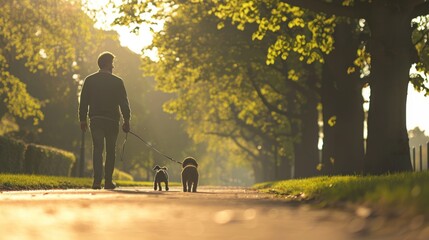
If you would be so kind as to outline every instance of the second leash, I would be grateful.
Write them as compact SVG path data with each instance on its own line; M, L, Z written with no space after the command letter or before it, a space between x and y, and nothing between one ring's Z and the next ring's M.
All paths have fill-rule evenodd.
M168 159L171 161L175 162L179 164L181 164L183 163L175 160L171 157L163 153L154 147L149 143L133 132L131 131L128 132L133 135L141 141L147 146L155 151L159 154ZM127 132L123 145L123 150L122 155L123 156L124 151L128 133ZM122 157L121 158L122 161Z
M121 160L123 163L123 158L125 150L125 146L127 139L128 135L128 131L125 136L125 137L122 147Z

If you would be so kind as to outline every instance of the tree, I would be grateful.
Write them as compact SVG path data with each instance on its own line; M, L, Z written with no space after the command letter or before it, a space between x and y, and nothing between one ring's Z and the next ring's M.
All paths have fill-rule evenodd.
M413 147L417 148L421 145L424 146L429 142L429 138L426 134L424 130L422 130L418 127L415 127L415 128L409 131L410 141L410 146Z
M426 134L424 130L422 130L418 127L415 127L415 128L409 131L410 143L413 165L414 170L424 169L423 166L424 166L423 162L425 162L425 159L428 159L429 147L428 149L429 138ZM425 168L428 169L429 165Z
M360 71L355 70L357 67L353 64L357 56L357 51L361 51L361 33L356 22L348 19L338 19L335 27L334 38L334 50L329 55L325 56L325 61L322 72L322 97L321 95L323 110L323 151L322 160L323 164L322 171L325 174L333 174L337 175L362 173L363 169L364 147L363 135L364 129L364 118L362 88L365 84L364 80L360 76Z
M0 44L3 48L0 52L0 69L1 73L0 84L0 98L2 99L1 116L8 114L23 119L32 118L33 124L37 125L39 121L44 119L42 108L46 103L32 96L27 89L27 84L32 80L23 78L33 78L32 73L43 73L47 76L62 76L77 68L79 59L83 57L86 50L92 48L91 42L93 38L87 26L91 25L91 21L80 9L78 4L70 1L39 0L35 1L26 0L22 1L6 0L0 4L1 9L0 20L2 27L0 31ZM88 42L84 49L76 49L75 45L80 42ZM24 74L20 71L24 68L28 74Z

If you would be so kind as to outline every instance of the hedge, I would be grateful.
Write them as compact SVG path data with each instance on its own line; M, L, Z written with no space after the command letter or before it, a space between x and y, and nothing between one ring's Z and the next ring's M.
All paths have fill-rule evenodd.
M26 149L26 145L24 142L17 140L0 136L0 172L5 173L23 173L24 158Z
M24 173L29 174L47 175L54 176L71 176L72 165L76 162L76 158L74 154L70 152L51 147L40 145L32 144L28 144L27 149L25 153L24 168Z
M132 176L133 175L131 175L127 173L122 171L115 168L114 171L112 178L115 180L119 180L132 181L134 180Z
M43 175L54 176L72 176L72 169L77 163L75 155L73 153L52 147L48 146L33 144L27 144L22 141L0 136L0 173L19 173ZM113 175L113 180L118 180L133 181L133 177L129 174L115 168Z

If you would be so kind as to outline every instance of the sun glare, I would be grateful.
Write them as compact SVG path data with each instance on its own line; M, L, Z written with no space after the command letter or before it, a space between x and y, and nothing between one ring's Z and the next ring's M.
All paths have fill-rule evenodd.
M149 27L144 27L144 26L140 28L139 33L134 33L130 32L130 29L126 27L114 27L114 29L118 32L121 45L125 46L129 48L133 51L140 54L142 53L142 49L147 46L151 44L153 37Z
M151 59L155 61L158 59L157 52L156 50L148 50L143 48L148 46L152 43L153 37L149 24L142 24L139 26L139 31L135 33L133 32L131 27L121 26L112 26L112 22L120 15L117 10L109 6L109 0L82 0L82 2L87 8L91 10L88 14L93 16L96 21L94 27L105 30L113 30L118 32L120 43L122 46L127 47L133 52L147 56ZM155 31L162 29L162 22L157 26L151 26L156 28ZM114 3L119 5L122 1L120 0L115 0Z
M429 133L429 115L427 111L429 104L429 97L425 97L423 93L419 93L415 91L412 85L410 84L408 89L407 108L407 127L409 131L417 127L424 131L427 136Z

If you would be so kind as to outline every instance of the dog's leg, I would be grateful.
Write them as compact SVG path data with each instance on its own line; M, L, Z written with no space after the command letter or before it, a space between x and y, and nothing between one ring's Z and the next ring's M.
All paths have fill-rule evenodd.
M193 182L189 181L187 183L187 188L188 192L191 192L192 183Z
M159 191L163 191L162 190L161 182L158 182Z
M185 178L184 180L184 175L182 175L182 180L183 192L187 192L186 183Z
M196 179L193 184L192 192L197 192L198 180L199 179Z
M166 191L170 190L169 189L168 185L168 181L166 181L165 184Z
M158 182L154 181L154 189L156 192L157 188L157 183Z

